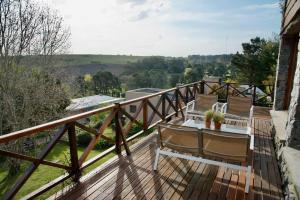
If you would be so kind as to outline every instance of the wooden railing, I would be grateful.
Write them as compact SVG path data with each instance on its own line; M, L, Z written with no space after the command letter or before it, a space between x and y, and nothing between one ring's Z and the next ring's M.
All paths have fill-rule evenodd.
M128 142L139 136L144 132L155 126L158 122L170 120L174 116L184 116L183 110L188 102L194 99L197 93L214 94L219 94L219 101L226 101L228 95L244 96L249 97L246 92L250 90L252 91L253 104L258 105L258 103L264 96L257 97L256 90L257 86L251 86L247 89L243 91L238 90L233 84L229 83L221 84L214 82L199 81L194 83L183 85L146 96L126 101L105 107L61 119L37 126L0 136L0 155L31 162L22 176L18 179L13 187L5 194L4 199L12 199L38 167L41 165L46 165L51 167L63 169L66 171L65 175L59 177L28 195L24 198L31 199L38 196L70 178L76 182L80 178L82 171L113 151L120 154L121 152L122 145L129 156L130 152ZM7 150L6 146L13 145L13 142L21 138L30 138L36 134L50 130L55 130L52 139L39 154L38 156L34 157ZM45 159L50 152L64 135L67 134L67 138L70 154L70 161L68 165L50 161ZM76 130L81 129L93 135L92 139L80 157L78 158ZM114 142L114 146L88 160L87 159L93 149L101 138L110 142ZM82 120L100 113L107 113L99 129L92 128L81 122ZM112 123L115 127L115 139L113 140L102 134ZM134 124L140 125L143 130L130 137L126 137ZM138 104L136 111L133 115L125 108L133 104ZM155 121L155 116L160 119ZM155 103L152 98L156 98Z

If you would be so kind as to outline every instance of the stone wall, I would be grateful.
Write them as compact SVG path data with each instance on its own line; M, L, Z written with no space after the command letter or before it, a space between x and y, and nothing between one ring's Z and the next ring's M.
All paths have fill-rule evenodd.
M300 43L299 42L298 49L298 54L297 65L294 77L293 89L291 93L291 99L289 107L287 123L286 129L287 145L291 147L299 148L300 150L300 55L299 51L300 47Z
M282 38L280 42L279 52L278 59L276 75L275 89L274 102L274 110L283 110L284 108L284 102L285 94L287 83L288 72L289 66L289 58L291 53L291 49L289 43L284 39L286 38Z
M284 65L289 65L289 59L287 55L290 50L285 47L281 47L280 54L278 62L276 85L278 88L276 90L276 95L274 105L274 111L271 111L271 114L273 122L273 130L274 140L276 148L276 152L279 166L281 173L283 184L283 190L285 194L285 198L293 200L300 199L300 172L299 168L300 164L300 55L299 51L300 47L300 44L298 44L298 50L297 63L293 83L293 88L291 94L291 98L289 107L288 111L277 111L283 109L284 103L284 99L287 80L287 74L288 66ZM285 66L285 70L280 67ZM286 77L284 81L285 75Z

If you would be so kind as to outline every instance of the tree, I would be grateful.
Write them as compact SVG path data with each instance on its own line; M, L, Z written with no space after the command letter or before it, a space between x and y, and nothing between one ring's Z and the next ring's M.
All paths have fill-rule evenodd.
M174 73L178 74L179 73L183 73L185 68L186 61L184 59L178 58L173 58L168 60L167 59L168 68L168 72L170 73Z
M261 84L263 80L267 79L268 75L274 75L277 57L278 55L278 41L275 39L267 41L258 37L257 37L250 40L250 43L242 43L243 50L243 54L238 53L233 56L231 61L233 68L237 70L237 77L236 77L239 81L244 82L251 84Z
M38 4L34 3L30 0L0 0L0 54L2 63L6 65L12 62L19 62L23 55L37 55L41 57L43 61L43 64L51 62L52 55L63 52L69 47L69 42L70 30L63 25L63 18L59 16L57 12L45 6L41 6Z
M93 79L93 84L94 92L97 94L102 93L107 94L113 90L115 89L119 90L121 89L121 85L119 79L110 72L104 71L105 72L99 71L93 76L92 81Z
M205 64L205 68L208 74L212 76L216 76L225 78L225 77L227 73L227 66L225 64L216 62L211 62L213 63L207 63Z
M69 45L68 41L70 34L69 29L63 26L63 19L54 11L48 7L42 6L29 0L1 0L0 3L0 111L0 133L4 134L32 126L58 118L64 114L65 108L69 103L69 96L63 84L50 74L30 68L21 67L21 61L25 56L30 57L37 57L41 58L41 64L45 65L51 63L54 55L65 51ZM23 140L20 139L13 144L5 146L14 152L24 153ZM14 159L8 159L10 173L15 174L20 167L19 161Z
M204 75L204 71L205 69L203 65L201 64L195 64L193 65L189 64L185 69L184 75L184 79L185 83L190 83L195 82L201 80L202 80L202 79Z

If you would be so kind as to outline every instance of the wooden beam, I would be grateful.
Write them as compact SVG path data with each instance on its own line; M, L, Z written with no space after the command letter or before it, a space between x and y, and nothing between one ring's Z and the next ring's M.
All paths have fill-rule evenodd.
M100 139L105 130L111 122L118 110L119 109L115 109L110 112L109 116L106 117L102 125L98 131L98 135L94 138L91 141L88 146L85 150L81 156L79 160L79 165L81 166L88 156L91 151Z
M163 115L159 112L157 107L153 107L155 106L149 101L147 102L150 107L153 111L155 113L162 119L163 119ZM158 103L157 105L159 105Z
M75 175L74 180L75 181L77 182L79 179L81 175L81 172L78 158L77 143L75 127L75 123L73 122L74 123L70 123L68 129L68 137L69 141L71 164L71 169L72 167L70 174L71 174Z
M118 118L116 125L117 130L119 130L119 135L120 135L123 142L124 147L127 155L129 156L131 153L130 151L125 137L124 134L122 127L121 119L119 113L117 114Z
M143 108L143 129L146 130L148 129L148 99L146 99L145 101L144 99Z
M176 108L173 104L173 101L166 95L166 98L169 103L169 104L174 110L175 112Z
M75 122L75 126L79 127L79 128L88 132L96 136L99 135L98 131L95 129L90 127L84 126L84 125L77 122ZM114 143L114 141L110 138L104 135L101 135L101 138L111 143Z
M141 103L138 108L136 112L133 117L134 119L138 119L137 118L141 111L143 107L144 102L141 102ZM132 127L133 126L133 122L129 122L125 130L124 132L123 130L123 133L125 136L126 137L129 131Z
M0 155L22 160L29 161L34 163L38 163L46 165L53 167L59 168L67 170L68 170L72 169L68 166L57 163L55 163L48 161L44 160L40 161L39 159L32 157L20 154L7 151L3 150L0 149Z
M19 178L18 179L14 186L11 188L9 192L5 194L4 199L12 199L26 182L32 174L37 168L41 162L49 153L58 141L63 135L66 131L68 127L66 124L65 126L58 131L50 142L45 149L44 148L38 157L38 162L30 164L27 168L24 174Z
M108 111L113 109L116 105L112 105L110 106L104 107L76 115L75 115L61 119L47 123L40 125L21 130L0 136L0 144L15 140L19 138L27 136L40 132L51 129L54 129L62 125L64 125L70 122L73 122L78 120L83 119L95 114Z
M120 112L123 114L133 122L141 126L143 126L143 124L139 122L136 118L132 117L127 111L122 108L120 108Z
M166 114L166 105L165 94L164 94L161 96L162 100L162 119L165 120Z
M152 106L154 105L149 101L148 100L148 105L150 106L153 111L152 112L149 118L148 122L148 126L149 126L154 118L156 112L154 110L158 111L160 104L161 106L162 98L159 98L159 100L156 105L157 106L153 107L151 107L152 104ZM150 102L150 104L149 103Z

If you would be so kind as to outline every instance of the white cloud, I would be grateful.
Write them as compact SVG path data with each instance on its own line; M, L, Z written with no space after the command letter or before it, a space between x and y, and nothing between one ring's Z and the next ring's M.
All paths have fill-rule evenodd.
M275 2L277 3L262 4L254 4L247 6L243 7L246 9L250 10L265 9L278 9L279 7L279 2Z
M221 53L236 52L240 47L241 42L249 40L256 30L240 30L239 25L244 23L249 17L246 12L232 12L227 10L213 11L215 10L197 11L192 11L185 9L177 9L173 7L171 0L84 0L44 0L54 6L64 17L66 24L70 25L72 34L71 39L72 44L71 53L118 54L157 55L185 56L189 54L198 54ZM230 41L225 46L225 38L228 37ZM251 6L247 9L255 9L254 5Z

